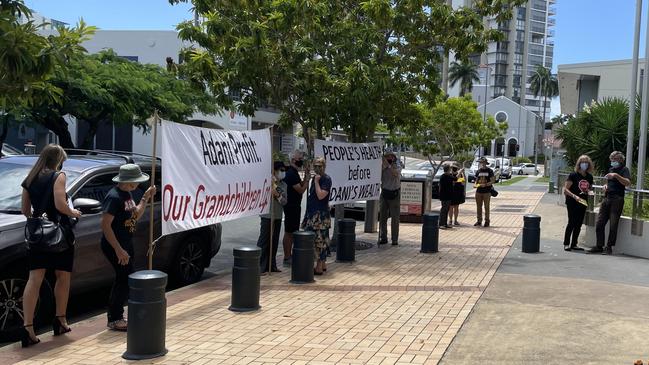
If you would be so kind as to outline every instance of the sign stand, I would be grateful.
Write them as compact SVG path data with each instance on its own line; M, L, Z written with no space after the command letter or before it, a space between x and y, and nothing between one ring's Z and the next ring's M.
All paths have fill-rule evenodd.
M157 160L156 156L157 142L157 127L160 120L157 109L155 109L153 117L153 140L152 163L152 169L150 181L150 186L154 186L156 175L156 164ZM151 203L150 210L149 235L148 262L148 270L152 270L153 262L153 254L154 246L153 242L154 230L154 197L152 197L150 203Z

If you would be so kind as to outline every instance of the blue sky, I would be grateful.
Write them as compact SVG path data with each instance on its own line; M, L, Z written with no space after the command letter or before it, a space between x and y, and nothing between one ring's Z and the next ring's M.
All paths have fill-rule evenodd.
M559 64L631 58L632 52L635 0L556 0L556 12L554 72ZM82 17L88 23L103 29L134 29L167 30L174 29L176 24L186 19L191 19L190 5L186 4L171 6L167 0L26 0L27 5L44 16L74 24ZM552 114L558 113L558 102L554 102ZM644 36L641 42L641 55L644 55ZM645 13L649 1L645 1ZM643 15L645 23L648 16Z

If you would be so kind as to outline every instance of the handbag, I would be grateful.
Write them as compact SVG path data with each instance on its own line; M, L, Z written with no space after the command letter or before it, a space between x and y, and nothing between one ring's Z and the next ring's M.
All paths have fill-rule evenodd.
M400 190L399 189L395 190L382 189L381 195L382 194L385 200L392 200L396 199L399 195L400 194Z
M41 200L41 212L35 212L33 216L28 218L24 229L25 241L27 247L31 252L52 253L62 252L70 248L67 236L64 231L64 227L43 217L45 207L49 199L53 193L54 182L59 173L54 173L49 182L46 192Z
M492 187L490 191L491 196L493 197L497 197L499 193Z

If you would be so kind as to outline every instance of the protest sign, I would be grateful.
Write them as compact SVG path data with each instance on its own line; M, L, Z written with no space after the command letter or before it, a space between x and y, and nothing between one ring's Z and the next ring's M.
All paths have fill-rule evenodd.
M380 195L383 146L382 142L368 143L349 143L315 140L315 155L326 159L326 173L332 178L332 186L329 196L330 204L342 204L362 200L378 200Z
M271 150L269 130L245 131L232 131L201 128L168 122L163 122L162 129L162 231L163 235L268 212L271 186Z

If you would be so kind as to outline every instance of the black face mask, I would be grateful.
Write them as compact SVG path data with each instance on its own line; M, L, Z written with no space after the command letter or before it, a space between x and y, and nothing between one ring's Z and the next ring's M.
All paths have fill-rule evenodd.
M302 167L304 163L303 160L297 160L296 159L295 164L297 167Z
M389 164L393 164L394 162L395 161L391 159L387 159L387 163Z

